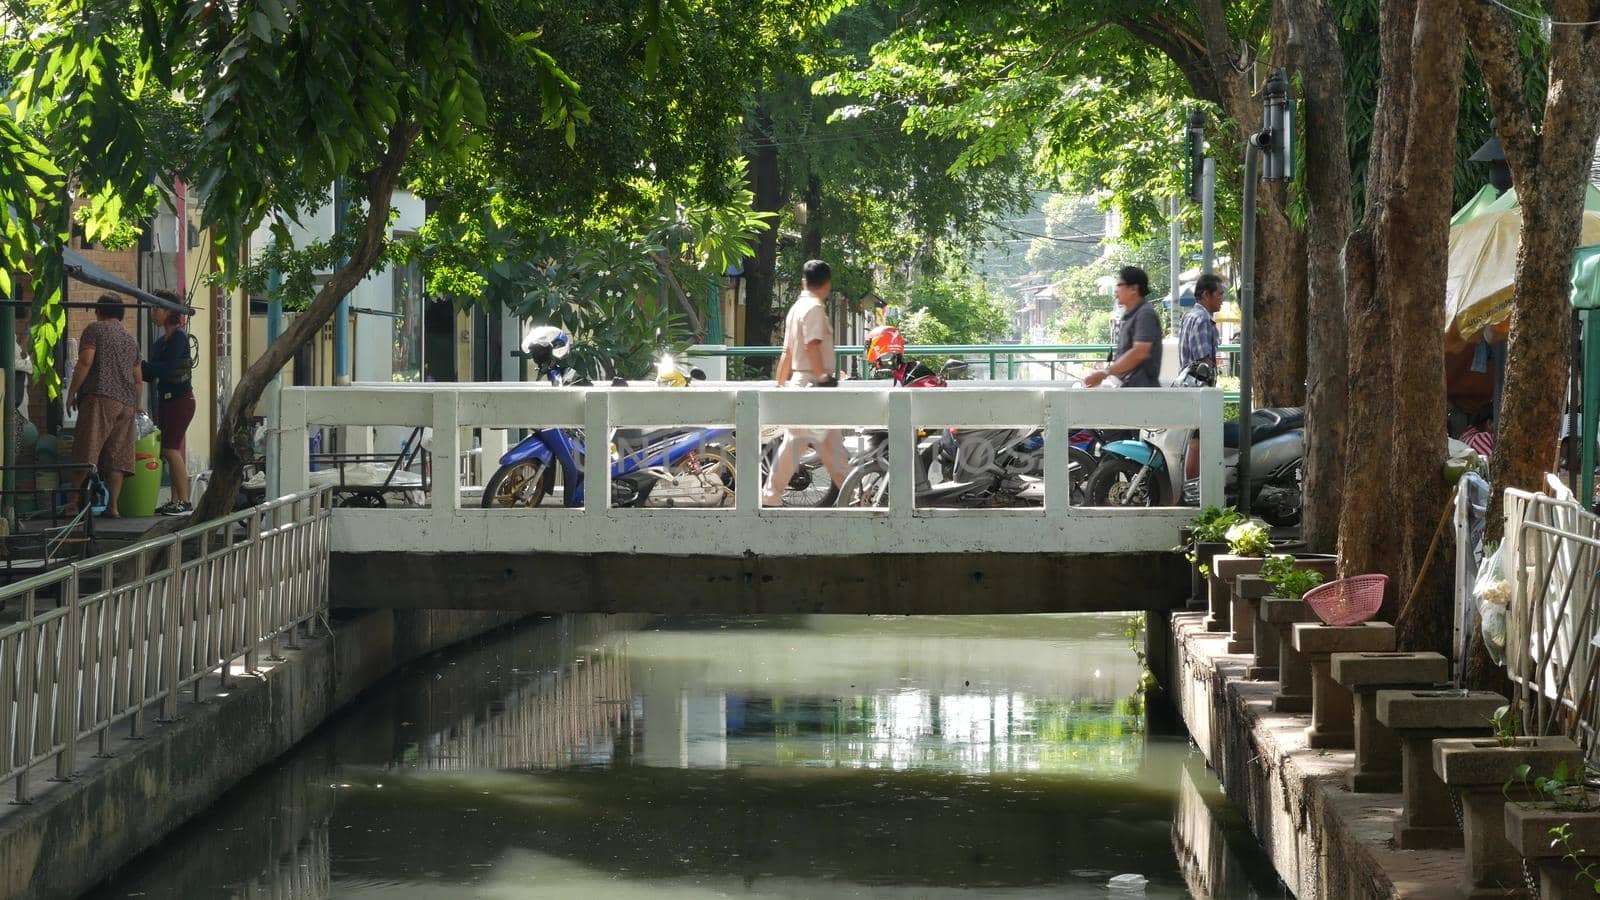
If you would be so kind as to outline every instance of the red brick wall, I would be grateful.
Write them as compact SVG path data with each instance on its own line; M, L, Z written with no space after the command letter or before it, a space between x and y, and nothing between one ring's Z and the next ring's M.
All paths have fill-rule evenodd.
M136 247L121 251L109 251L99 247L81 248L79 239L75 237L72 246L93 264L134 284L138 283L138 251ZM43 431L46 422L47 394L42 388L35 386L29 390L29 419ZM85 328L96 319L92 309L68 309L68 335L75 343ZM68 278L68 300L76 302L92 302L107 291ZM19 310L18 337L22 354L32 354L27 328L27 316ZM137 337L137 313L130 308L123 319L124 326Z

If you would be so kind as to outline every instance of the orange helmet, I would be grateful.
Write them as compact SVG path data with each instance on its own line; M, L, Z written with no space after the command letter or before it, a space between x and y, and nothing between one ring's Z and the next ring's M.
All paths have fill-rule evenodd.
M904 352L906 343L902 334L896 327L887 325L874 328L868 335L865 357L868 363L874 365L893 365Z

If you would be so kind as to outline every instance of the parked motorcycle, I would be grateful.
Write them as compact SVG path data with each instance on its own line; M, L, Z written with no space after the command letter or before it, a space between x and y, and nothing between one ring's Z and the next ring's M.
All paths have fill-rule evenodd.
M1198 481L1184 479L1185 461L1195 430L1186 428L1146 429L1141 440L1116 441L1106 445L1100 462L1087 483L1088 503L1095 506L1143 506L1198 505ZM1291 526L1300 523L1304 453L1303 408L1282 407L1253 410L1251 418L1251 508L1272 526ZM1225 494L1229 505L1238 503L1238 425L1230 422L1224 428ZM1174 386L1212 386L1215 378L1210 366L1200 362L1187 368Z
M618 429L613 437L616 447L611 466L611 505L616 506L724 506L733 504L734 459L728 447L734 432L726 428L689 429L678 427L652 430ZM586 449L582 434L572 428L537 429L500 458L498 469L488 481L481 502L484 507L538 506L553 492L558 477L562 484L562 504L574 508L584 504L584 457ZM544 326L530 330L524 341L524 353L536 364L540 376L555 386L584 386L591 383L566 365L572 338L559 328ZM698 370L683 368L665 352L656 365L657 383L673 383L680 374L687 385ZM627 384L614 379L614 387Z

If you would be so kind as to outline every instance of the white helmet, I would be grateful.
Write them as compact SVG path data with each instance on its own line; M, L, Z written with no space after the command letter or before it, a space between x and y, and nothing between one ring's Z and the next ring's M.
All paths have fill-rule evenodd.
M546 365L553 361L565 359L570 351L572 342L569 334L559 327L546 325L533 327L527 331L522 341L522 348L525 354L541 366Z

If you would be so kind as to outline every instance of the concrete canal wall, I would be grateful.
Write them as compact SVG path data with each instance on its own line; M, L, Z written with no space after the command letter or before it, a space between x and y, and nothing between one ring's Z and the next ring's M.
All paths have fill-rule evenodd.
M1228 634L1205 631L1203 612L1173 614L1168 661L1169 683L1181 718L1221 782L1226 795L1240 809L1273 862L1280 877L1296 897L1335 900L1454 898L1467 864L1462 850L1400 851L1393 846L1392 823L1401 806L1400 794L1351 793L1344 780L1354 764L1354 751L1310 748L1304 734L1311 715L1273 712L1277 682L1251 682L1244 677L1251 657L1227 654Z
M78 755L80 770L70 782L49 782L49 770L36 774L31 805L0 805L0 898L72 898L112 875L116 869L216 802L232 786L290 749L350 701L397 669L428 654L517 620L516 613L399 611L367 611L334 624L334 634L300 640L299 649L283 650L283 661L266 663L260 675L234 676L225 690L216 678L205 678L198 700L187 691L175 722L147 725L142 739L129 740L120 726L109 758L96 758L97 747L85 741Z

